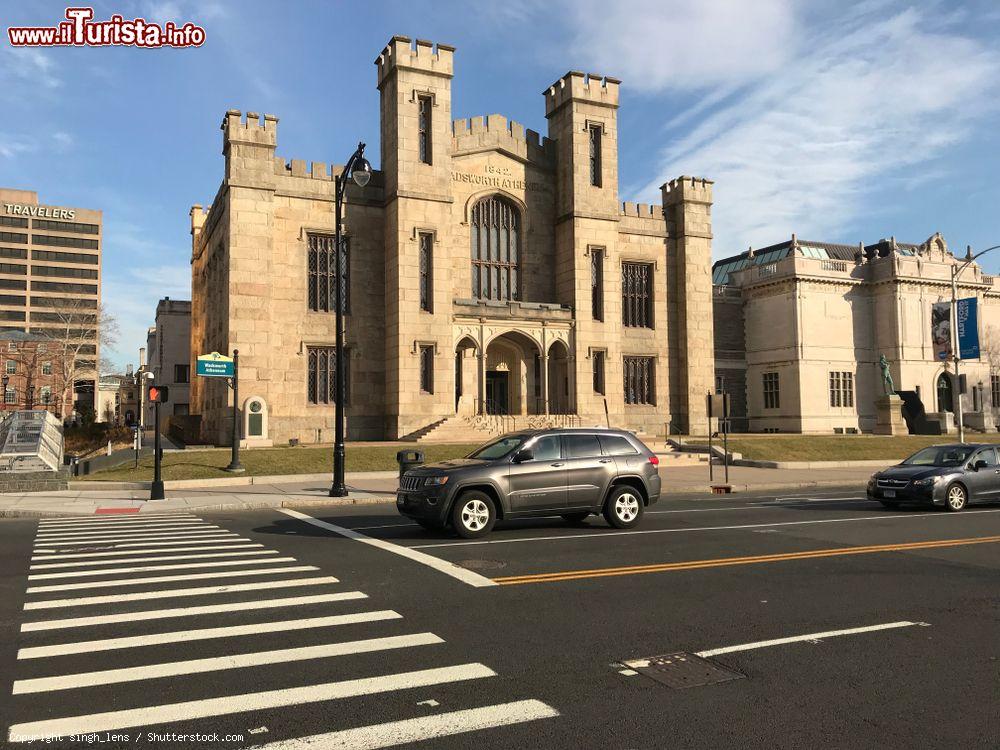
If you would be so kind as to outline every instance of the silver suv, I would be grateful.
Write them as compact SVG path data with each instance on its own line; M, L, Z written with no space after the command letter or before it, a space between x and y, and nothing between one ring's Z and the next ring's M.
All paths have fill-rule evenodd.
M476 538L489 533L498 518L505 519L559 515L573 524L601 512L610 525L620 529L634 528L641 520L645 506L658 501L661 488L657 456L629 431L593 428L528 430L502 435L464 458L443 461L409 470L402 476L397 494L397 511L431 530L450 526L463 538Z

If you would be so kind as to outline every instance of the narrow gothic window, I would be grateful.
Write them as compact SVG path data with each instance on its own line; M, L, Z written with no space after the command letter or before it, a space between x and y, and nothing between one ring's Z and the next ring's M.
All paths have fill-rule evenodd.
M763 396L765 409L775 409L780 408L780 391L779 374L776 372L767 372L762 374Z
M433 393L433 355L434 353L433 346L421 346L419 351L420 363L420 388L422 392L429 393Z
M420 309L427 312L433 312L433 235L429 233L420 233L419 238L419 273Z
M592 315L594 320L603 321L603 265L604 253L603 249L595 248L591 248L591 281L592 303Z
M593 389L595 393L601 394L605 394L605 351L592 351L593 384Z
M432 164L431 139L431 113L432 101L430 96L418 96L418 137L419 159L424 164Z
M350 253L349 238L342 236L342 252L339 257L342 273L338 273L337 264L337 254L335 250L335 235L308 234L307 238L308 242L308 300L309 310L317 312L335 312L336 283L338 278L342 280L342 309L345 314L350 313L350 282L349 259Z
M602 183L601 176L601 171L602 167L601 160L602 125L590 125L588 129L589 144L590 181L592 186L601 187Z
M655 405L655 393L653 380L654 366L654 357L623 357L624 385L624 400L626 404L635 405Z
M622 302L623 324L627 327L637 327L652 328L652 264L640 263L622 263Z
M519 271L520 267L520 229L519 212L511 202L498 196L492 196L477 203L472 209L471 228L472 296L479 299L504 300L521 300Z

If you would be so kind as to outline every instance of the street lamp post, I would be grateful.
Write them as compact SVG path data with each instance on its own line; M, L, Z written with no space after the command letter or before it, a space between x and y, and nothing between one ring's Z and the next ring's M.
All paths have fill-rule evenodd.
M344 497L349 494L345 484L344 412L346 396L344 352L344 314L343 305L347 274L346 264L342 246L342 207L345 189L350 178L360 187L366 187L371 177L371 165L364 156L365 143L361 142L344 167L341 173L335 177L335 261L336 265L335 314L336 337L335 344L335 377L336 381L335 404L335 424L333 480L329 493L329 497Z
M965 443L964 417L961 391L959 387L959 364L961 360L961 354L958 342L958 316L957 312L958 292L958 277L964 270L978 258L991 251L1000 248L1000 245L996 245L974 254L971 247L967 245L967 252L965 261L961 266L951 265L951 344L954 367L955 389L955 395L956 399L955 410L960 442Z
M7 388L10 380L9 376L5 373L0 381L2 384L2 388L3 392L2 397L2 405L3 411L6 411L6 400Z

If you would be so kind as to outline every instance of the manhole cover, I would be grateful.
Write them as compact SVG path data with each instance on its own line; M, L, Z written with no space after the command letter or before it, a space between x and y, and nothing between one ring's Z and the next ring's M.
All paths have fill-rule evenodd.
M686 652L680 652L671 654L624 662L624 664L637 672L671 688L678 689L707 685L745 678L742 673L726 668L708 660Z
M459 560L456 564L461 567L472 570L492 570L505 568L508 564L504 561L480 559Z

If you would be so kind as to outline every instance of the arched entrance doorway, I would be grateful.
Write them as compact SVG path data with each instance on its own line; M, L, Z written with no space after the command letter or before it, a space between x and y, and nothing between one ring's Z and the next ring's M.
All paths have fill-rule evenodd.
M569 353L565 344L561 341L555 341L548 349L548 374L549 412L553 414L565 414L572 413L570 391L569 364Z
M937 410L940 412L953 412L953 396L952 381L949 373L941 373L938 378L936 386L937 396Z
M524 334L512 331L497 336L487 345L482 400L482 412L489 414L530 414L539 413L538 406L542 392L542 384L540 374L540 351L534 340Z

